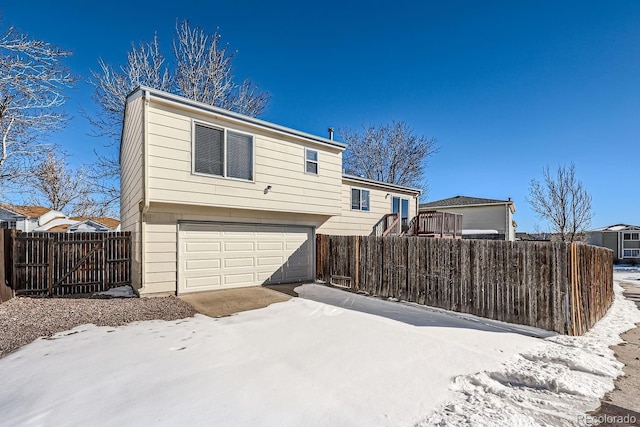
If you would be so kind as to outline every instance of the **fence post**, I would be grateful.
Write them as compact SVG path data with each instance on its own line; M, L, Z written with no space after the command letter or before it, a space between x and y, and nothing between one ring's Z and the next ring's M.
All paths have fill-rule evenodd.
M355 287L357 291L359 288L359 249L360 237L355 235Z
M52 236L48 236L47 240L48 246L47 253L48 257L47 278L48 283L47 288L48 286L48 293L50 297L53 293L53 271L54 267L53 246L53 240Z
M107 280L107 255L109 251L107 250L108 244L107 233L101 236L101 250L100 250L102 258L102 287L101 291L105 291L108 289L107 286L108 281Z

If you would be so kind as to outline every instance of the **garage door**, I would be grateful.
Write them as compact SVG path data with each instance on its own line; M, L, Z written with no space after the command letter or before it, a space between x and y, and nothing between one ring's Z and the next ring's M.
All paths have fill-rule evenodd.
M313 231L311 227L238 224L204 223L194 224L185 223L180 225L179 238L179 293L231 288L238 287L305 281L311 280L313 276Z

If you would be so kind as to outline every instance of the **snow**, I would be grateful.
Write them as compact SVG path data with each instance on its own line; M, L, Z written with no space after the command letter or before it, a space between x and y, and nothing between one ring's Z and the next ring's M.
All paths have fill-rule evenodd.
M98 292L93 295L97 296L105 296L117 298L128 298L137 297L133 290L131 286L121 286L117 287L111 288L108 291Z
M614 307L585 337L566 337L531 328L402 303L395 303L310 284L297 289L302 297L218 320L201 315L173 322L157 321L139 322L116 328L84 325L46 339L40 339L1 359L0 422L1 426L150 425L316 426L337 425L363 426L492 425L577 425L576 417L595 407L622 369L608 346L619 342L619 334L640 320L636 305L623 299L617 286Z
M0 370L3 374L0 390L0 425L14 426L49 425L143 425L324 426L328 425L377 426L413 425L454 393L448 387L453 377L485 370L496 370L511 355L538 346L539 339L504 331L496 333L479 329L476 322L453 317L448 325L419 326L301 298L225 318L215 319L200 315L174 322L155 321L135 323L116 328L85 325L47 339L41 339L0 360ZM371 299L371 305L382 304L383 310L391 303Z
M463 229L462 231L462 235L484 235L499 234L498 230L492 229Z
M604 394L613 389L613 380L622 374L623 364L617 360L609 346L623 342L618 335L632 328L640 321L640 311L633 302L624 298L619 281L631 278L640 279L640 270L631 274L626 270L616 269L614 273L615 285L615 298L612 308L588 333L581 337L557 336L546 338L542 346L516 354L500 370L485 370L476 374L458 376L452 381L451 390L456 391L456 397L440 405L437 410L420 422L416 426L472 426L510 425L515 426L571 426L584 425L584 413L597 409Z

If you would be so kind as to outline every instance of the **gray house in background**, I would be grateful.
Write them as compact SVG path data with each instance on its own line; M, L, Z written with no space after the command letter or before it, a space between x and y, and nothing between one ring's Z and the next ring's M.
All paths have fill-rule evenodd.
M420 211L439 211L463 214L462 225L462 235L464 239L484 239L514 241L515 235L516 223L513 219L513 215L516 211L515 203L511 199L505 200L492 199L464 196L457 196L422 204L418 207Z
M640 262L640 226L636 226L624 224L618 224L610 226L586 231L587 237L587 243L593 245L609 248L614 252L614 258L624 262Z

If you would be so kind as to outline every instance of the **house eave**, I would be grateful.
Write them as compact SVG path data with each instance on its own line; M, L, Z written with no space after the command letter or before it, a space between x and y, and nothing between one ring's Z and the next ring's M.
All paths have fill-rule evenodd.
M200 102L191 100L184 97L144 86L139 86L126 97L126 103L144 94L148 94L150 98L152 98L160 102L167 102L194 109L214 115L218 117L241 122L248 125L278 133L300 138L304 140L343 151L347 148L346 144L282 126L252 117L241 114Z
M341 180L351 182L358 184L365 184L382 188L393 191L399 191L416 195L417 196L421 194L422 190L415 188L403 186L395 184L387 183L347 174L343 174Z

